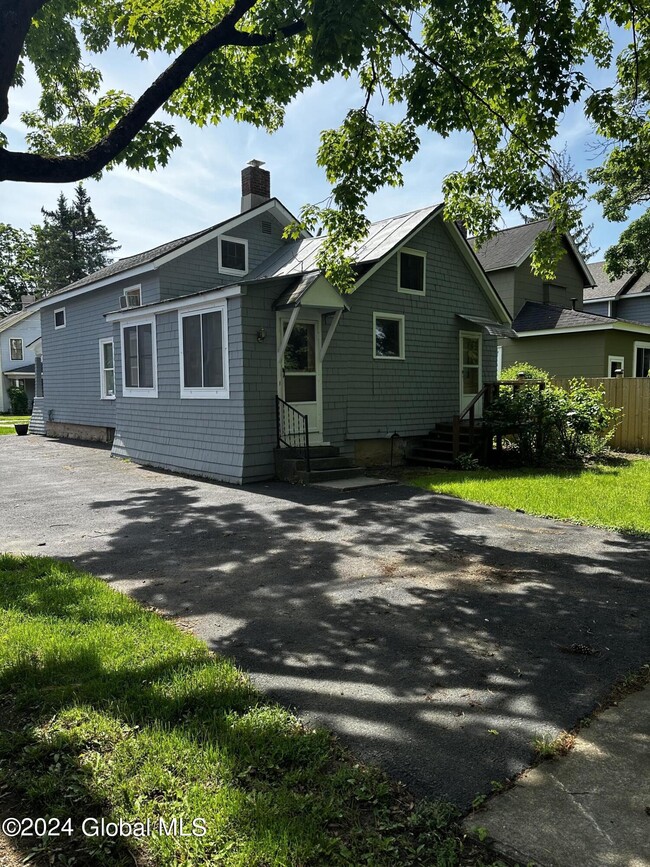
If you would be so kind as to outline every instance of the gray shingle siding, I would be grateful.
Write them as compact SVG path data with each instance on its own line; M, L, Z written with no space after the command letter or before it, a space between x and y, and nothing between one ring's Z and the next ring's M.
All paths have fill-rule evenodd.
M126 288L140 284L143 304L158 300L158 281L156 275L144 275L137 283L132 280L121 280L110 286L52 304L42 309L41 318L44 371L44 392L42 411L45 419L57 422L114 428L115 424L115 400L101 400L99 340L112 337L113 327L104 319L104 314L119 309L119 299ZM65 308L66 328L54 329L54 310Z
M557 265L555 279L549 282L555 285L549 289L552 294L548 298L543 287L546 282L532 273L530 256L516 271L513 306L511 311L515 316L527 300L542 303L549 303L569 308L572 306L572 299L576 298L576 308L580 310L583 304L583 276L573 257L567 253ZM564 291L558 290L555 286L564 287Z
M456 313L494 318L495 312L462 259L441 220L435 219L408 243L408 247L427 252L427 277L425 298L397 292L397 253L349 298L351 311L343 316L329 349L324 371L324 406L326 438L338 443L347 438L381 437L396 431L403 436L424 435L438 421L450 420L460 409L459 332L478 330L457 318ZM373 311L405 315L405 360L373 359ZM483 336L483 381L496 378L496 340Z
M650 295L636 297L634 296L620 298L616 303L616 316L623 319L650 324Z
M228 299L229 366L230 398L213 400L180 398L178 311L156 315L158 398L123 397L121 363L116 364L116 412L117 428L113 448L113 455L129 458L137 462L237 483L241 481L244 442L243 427L243 381L241 339L241 298ZM114 336L116 359L121 360L120 323L114 323Z
M477 330L456 317L456 313L494 318L495 312L460 256L444 225L437 218L409 242L409 247L427 251L427 290L424 298L397 292L397 254L392 258L347 299L351 311L344 313L323 364L323 439L350 452L354 439L383 437L396 430L403 436L425 435L437 421L450 420L459 409L460 395L459 355L459 332ZM276 317L271 305L284 289L283 283L253 286L244 298L245 432L244 482L271 476L273 472L273 449L275 441L276 347ZM373 360L373 311L405 315L405 361ZM496 340L483 335L483 381L496 379ZM259 343L256 334L263 327L267 338Z
M583 308L586 312L605 316L616 315L614 314L610 314L609 309L609 305L607 301L603 301L601 302L585 303Z
M216 238L180 256L159 269L161 301L176 297L237 282L237 276L218 273L218 247L219 239ZM282 237L283 228L273 216L265 214L239 226L226 235L248 240L249 272L255 268L285 243ZM262 223L271 224L271 233L267 234L262 231Z

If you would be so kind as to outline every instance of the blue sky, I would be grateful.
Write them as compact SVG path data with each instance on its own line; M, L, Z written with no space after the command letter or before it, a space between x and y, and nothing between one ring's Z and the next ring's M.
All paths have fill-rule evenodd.
M198 129L186 122L174 120L185 145L173 154L168 166L153 172L136 172L122 167L107 173L98 181L85 181L96 213L122 245L117 256L126 256L216 223L239 211L240 171L250 158L264 160L271 173L272 190L295 214L305 202L319 202L329 194L323 171L314 164L321 129L337 126L349 108L360 103L355 82L339 80L315 86L302 94L289 107L283 128L272 135L246 125L225 121L217 127ZM443 176L464 166L470 150L469 138L461 133L444 140L425 131L419 155L404 169L404 188L382 190L369 201L368 215L373 221L440 201ZM75 185L19 184L6 182L0 185L0 221L24 228L41 221L40 206L52 207L61 189L69 195ZM112 50L101 58L105 87L121 88L137 96L163 69L162 57L141 63L122 51ZM575 165L583 170L599 163L593 147L595 137L579 107L573 107L563 119L557 145L559 150L566 144ZM24 148L21 112L35 107L38 91L33 75L22 88L12 92L10 117L2 128L14 149ZM593 222L592 245L602 248L595 258L600 260L607 246L616 240L624 225L604 222L598 204L590 202L585 216L587 224ZM610 73L586 70L599 83L605 83ZM521 222L517 215L505 214L503 226Z

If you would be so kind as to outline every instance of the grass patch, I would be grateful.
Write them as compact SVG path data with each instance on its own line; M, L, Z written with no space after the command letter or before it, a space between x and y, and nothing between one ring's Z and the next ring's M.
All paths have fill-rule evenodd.
M544 735L533 740L533 746L535 750L536 756L539 760L546 760L561 756L567 755L574 746L576 739L576 734L564 731L554 738L548 735Z
M427 490L481 503L523 511L540 516L569 520L573 522L642 534L650 534L650 460L636 459L596 464L581 468L566 470L520 469L464 471L431 470L407 476L405 480Z
M29 423L30 419L30 416L20 416L0 414L0 436L5 435L16 435L14 424L19 423Z
M0 795L11 799L11 815L72 818L75 836L36 840L36 863L112 865L124 864L187 865L208 864L269 867L317 865L421 865L494 864L466 841L455 823L455 809L446 804L415 802L405 789L390 782L381 772L354 761L326 731L306 729L292 714L261 696L233 664L210 653L205 644L89 575L47 558L0 556L0 748ZM86 838L77 832L85 816L130 821L204 818L207 832L203 837L153 836L146 840Z

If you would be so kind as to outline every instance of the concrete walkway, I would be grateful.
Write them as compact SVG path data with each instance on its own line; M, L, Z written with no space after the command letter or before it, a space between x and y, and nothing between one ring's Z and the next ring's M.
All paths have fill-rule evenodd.
M648 603L650 541L569 525L435 495L398 485L341 494L272 483L241 489L148 470L110 458L107 450L28 437L0 439L0 500L4 549L66 558L186 623L216 651L235 658L263 689L311 720L333 728L363 759L380 765L419 794L448 798L465 807L494 781L514 776L531 764L533 738L572 727L607 693L616 679L647 661L650 614ZM593 656L570 653L574 644L588 644L597 651Z
M628 695L616 706L605 711L583 729L574 747L567 756L549 761L524 774L514 788L490 801L487 807L470 816L464 824L468 830L478 826L486 829L498 851L525 864L532 862L545 867L646 867L650 864L650 686L642 691Z

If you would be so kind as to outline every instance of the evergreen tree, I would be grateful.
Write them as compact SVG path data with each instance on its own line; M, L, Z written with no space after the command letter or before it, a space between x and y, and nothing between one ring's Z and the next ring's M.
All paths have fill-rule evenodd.
M21 309L21 297L26 294L32 294L37 292L37 284L36 277L37 271L36 258L32 235L28 232L0 222L0 317Z
M35 250L38 262L38 281L45 295L80 279L109 264L113 259L108 255L119 248L109 231L96 217L90 205L90 197L80 183L75 189L73 200L70 205L62 192L59 196L55 210L43 209L44 225L33 227Z
M562 188L566 189L568 185L575 191L570 205L583 214L586 203L586 189L581 173L575 168L565 146L559 154L550 160L551 167L541 173L541 180L546 192L545 202L535 204L531 203L529 207L530 213L522 215L526 223L549 218L551 196ZM598 248L594 248L590 242L590 234L594 227L593 223L586 225L581 223L571 234L576 246L585 260L592 257L598 252Z

